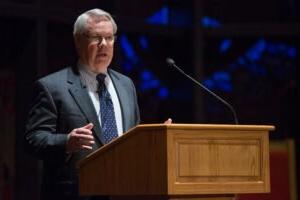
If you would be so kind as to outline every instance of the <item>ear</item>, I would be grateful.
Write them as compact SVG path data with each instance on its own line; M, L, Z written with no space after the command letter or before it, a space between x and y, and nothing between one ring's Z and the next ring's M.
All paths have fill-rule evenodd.
M74 35L73 39L74 38L75 49L76 48L78 54L80 52L81 46L81 41L82 43L80 36L78 35Z

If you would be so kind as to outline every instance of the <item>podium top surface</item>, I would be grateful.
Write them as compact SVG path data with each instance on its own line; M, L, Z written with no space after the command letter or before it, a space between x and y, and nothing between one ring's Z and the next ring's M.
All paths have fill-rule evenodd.
M172 129L209 129L214 129L219 130L217 129L228 130L265 130L270 131L275 130L275 126L269 125L245 125L225 124L181 124L174 123L170 124L143 124L139 125L128 131L129 132L134 129L157 129L161 128Z

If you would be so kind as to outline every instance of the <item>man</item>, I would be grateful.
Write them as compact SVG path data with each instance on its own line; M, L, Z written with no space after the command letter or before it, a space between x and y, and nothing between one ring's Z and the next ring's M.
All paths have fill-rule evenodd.
M78 192L78 178L76 168L76 162L85 156L139 123L140 119L135 88L132 81L127 77L113 70L108 68L112 60L115 38L117 27L115 22L109 13L99 9L94 9L86 12L79 16L74 25L74 39L79 58L77 66L67 68L38 80L36 84L35 95L35 99L31 108L26 126L25 143L28 151L37 157L43 160L43 182L41 195L43 199L71 199L73 200L80 199Z

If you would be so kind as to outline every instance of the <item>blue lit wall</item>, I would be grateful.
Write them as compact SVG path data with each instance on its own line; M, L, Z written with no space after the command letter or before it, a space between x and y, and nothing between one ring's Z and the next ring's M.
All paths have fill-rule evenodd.
M237 37L226 37L204 38L206 45L204 52L208 52L208 55L204 55L204 76L201 82L210 89L215 91L236 104L240 104L238 101L243 98L243 95L249 95L256 99L248 103L249 107L254 105L258 98L264 98L263 95L259 96L256 93L262 93L270 87L261 87L260 84L272 84L272 82L283 82L292 78L295 70L295 64L299 53L298 46L287 40L278 38L258 37L241 38ZM193 98L194 88L193 84L182 83L182 85L178 84L177 76L170 72L165 75L159 74L157 68L166 66L161 64L157 56L159 54L166 53L156 44L163 41L156 41L151 35L143 34L128 35L124 33L119 38L122 53L124 58L121 64L122 69L125 73L137 75L136 85L140 94L148 94L147 98L154 95L160 102L166 102L172 99L179 102L171 102L176 105L183 103L188 103L190 107L193 107ZM158 11L144 19L146 23L161 26L166 26L183 27L188 28L191 24L191 18L190 14L182 10L168 6L162 6ZM206 29L217 29L222 27L222 22L215 18L209 16L205 16L199 21L199 25ZM222 113L224 109L215 104L207 104L208 113ZM185 67L194 65L191 63L182 66L193 76L194 69ZM171 51L181 53L182 47L171 48ZM247 74L248 81L239 75L241 71ZM144 58L149 56L153 61L150 65ZM182 57L182 60L192 60L191 57ZM188 44L184 49L189 48ZM193 54L192 49L189 53ZM178 82L184 82L183 79ZM225 118L222 115L220 119ZM214 42L215 46L211 45Z
M162 84L162 83L149 68L144 67L143 61L136 51L134 50L134 46L132 42L130 41L126 35L127 34L122 34L120 37L120 43L122 51L122 52L125 56L125 60L122 64L122 68L126 73L130 73L135 70L138 74L139 84L137 89L141 92L146 92L150 90L155 90L157 95L160 99L164 99L168 97L169 96L169 92L167 87ZM143 51L147 51L149 47L148 37L144 36L139 36L138 40L139 42L138 44Z

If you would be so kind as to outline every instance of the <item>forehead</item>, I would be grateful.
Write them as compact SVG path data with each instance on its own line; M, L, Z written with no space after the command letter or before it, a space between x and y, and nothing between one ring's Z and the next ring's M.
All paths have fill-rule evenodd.
M111 22L104 16L96 17L92 16L87 19L86 25L86 29L88 33L98 33L109 34L113 34L113 26Z

